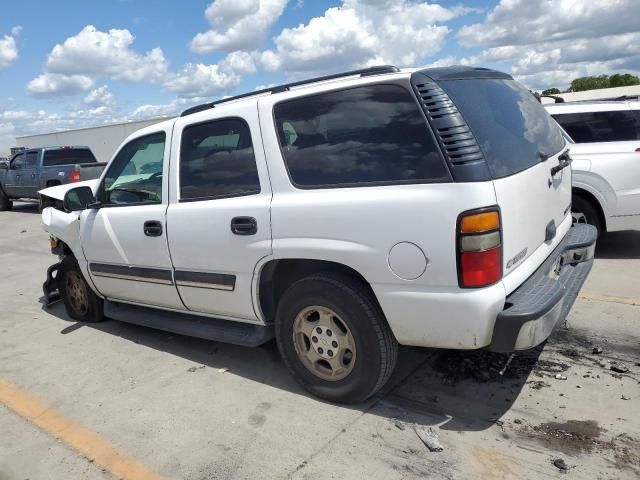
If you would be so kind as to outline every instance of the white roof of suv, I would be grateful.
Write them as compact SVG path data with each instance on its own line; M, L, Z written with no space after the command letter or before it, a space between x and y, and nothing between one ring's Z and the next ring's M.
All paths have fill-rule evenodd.
M640 110L640 100L612 100L610 101L587 101L560 103L546 104L544 106L550 114L554 115L561 114L610 111L618 111L631 109L634 110Z

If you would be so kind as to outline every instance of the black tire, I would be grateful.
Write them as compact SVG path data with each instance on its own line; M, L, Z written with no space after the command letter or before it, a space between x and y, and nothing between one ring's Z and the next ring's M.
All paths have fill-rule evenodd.
M103 321L104 315L103 300L95 294L91 288L87 283L79 267L76 258L70 255L64 258L60 267L58 275L58 288L66 310L68 315L73 319L79 322L93 323ZM83 301L78 299L84 295Z
M0 189L0 211L7 211L12 209L13 207L13 202L9 199L1 188Z
M586 223L596 227L599 237L603 232L603 226L600 214L596 206L594 205L588 200L580 196L574 196L572 200L572 214L574 218L574 223Z
M313 395L332 401L344 403L358 403L364 401L375 393L387 382L393 371L397 359L398 345L378 304L367 289L358 281L347 276L337 274L319 273L302 279L291 285L280 299L276 314L276 338L278 347L285 364L299 383ZM313 306L318 306L332 310L349 331L355 343L355 351L352 368L345 377L337 380L323 379L307 367L297 353L294 337L294 325L299 314Z

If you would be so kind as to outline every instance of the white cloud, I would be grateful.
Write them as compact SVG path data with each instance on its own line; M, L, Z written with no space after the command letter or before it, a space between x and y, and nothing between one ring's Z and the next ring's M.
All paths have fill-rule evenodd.
M461 28L457 35L458 40L465 46L473 46L479 44L491 46L510 44L519 45L567 39L589 37L596 38L603 35L637 32L640 15L640 3L636 0L600 0L596 1L562 0L533 1L529 0L501 0L499 4L488 14L484 23L465 26Z
M32 117L32 115L30 112L19 110L16 111L12 110L6 110L0 114L0 119L7 120L7 121L28 119Z
M166 104L147 104L137 107L127 118L132 120L141 119L147 119L155 117L168 117L177 115L184 110L190 107L208 101L206 98L195 97L189 99L181 98L177 98Z
M189 63L179 72L175 74L166 81L164 85L167 90L185 98L216 96L227 93L241 82L241 74L252 73L256 71L256 66L250 54L238 51L229 54L217 64L210 65Z
M8 156L10 152L10 147L15 146L15 128L12 122L0 122L0 156Z
M30 81L27 85L27 91L34 95L42 95L69 94L76 93L80 91L87 91L93 87L94 81L89 77L82 75L65 75L53 73L44 73Z
M105 106L99 106L94 108L82 109L71 109L65 112L55 113L49 113L44 110L27 111L21 110L8 110L0 111L0 155L8 151L10 147L15 145L15 137L19 136L44 133L113 123L126 121L130 118L126 116L114 116L110 108Z
M330 8L322 16L313 18L305 25L284 29L274 40L276 48L262 52L261 61L266 70L283 69L288 72L316 72L387 63L403 66L413 66L424 63L425 59L439 51L449 31L448 27L441 24L470 11L462 7L446 8L437 4L417 3L407 0L345 0L342 6Z
M76 35L68 38L61 44L56 44L47 57L46 72L68 75L83 75L93 77L108 77L113 79L140 82L159 82L165 77L168 70L168 63L161 48L154 48L143 54L135 52L131 48L135 37L126 29L112 29L107 32L98 31L93 25L88 25Z
M256 66L252 55L247 52L241 51L235 51L227 55L219 64L224 68L239 74L248 74L256 72Z
M11 35L5 35L0 38L0 69L7 67L15 61L18 57L18 50L16 42L16 38L19 34L22 27L13 27L11 31Z
M282 14L288 0L214 0L204 12L211 28L206 32L197 34L191 41L190 46L191 50L197 53L210 53L218 51L252 50L260 47L270 27Z
M640 24L636 21L640 16L640 3L636 0L603 0L596 2L584 2L573 0L549 0L542 3L522 0L503 0L487 15L484 22L462 27L456 37L465 46L487 46L479 54L461 59L462 65L491 64L502 65L530 88L543 89L552 86L566 88L573 78L588 75L609 74L619 71L638 72L640 65Z
M109 90L108 86L104 85L89 92L84 99L84 103L90 106L99 107L101 106L110 107L114 104L114 96Z
M429 64L424 67L427 68L431 68L446 67L454 65L456 65L458 62L456 58L452 56L447 56L439 59L434 62Z

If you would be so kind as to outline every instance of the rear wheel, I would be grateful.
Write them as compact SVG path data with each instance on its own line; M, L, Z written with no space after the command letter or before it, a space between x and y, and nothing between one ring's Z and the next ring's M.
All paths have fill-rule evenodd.
M602 232L603 227L599 212L595 206L589 201L579 196L574 196L572 200L572 215L574 224L578 223L594 225L598 231L598 237Z
M13 206L13 202L8 198L2 189L0 189L0 211L4 211L11 210Z
M58 277L60 294L66 309L68 315L75 320L81 322L99 322L104 320L103 301L91 289L84 278L76 260L74 256L67 256L62 262Z
M285 363L294 376L303 387L316 396L339 402L352 403L362 402L372 395L384 385L392 373L397 357L397 343L379 307L366 288L357 281L346 276L331 274L317 274L302 279L290 286L280 300L276 316L276 335L278 346Z

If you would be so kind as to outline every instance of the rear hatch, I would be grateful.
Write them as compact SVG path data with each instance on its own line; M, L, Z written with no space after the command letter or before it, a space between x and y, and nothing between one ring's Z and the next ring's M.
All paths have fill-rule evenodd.
M508 293L518 287L546 258L565 235L571 223L570 209L571 199L571 168L562 168L552 175L552 169L566 163L566 144L559 128L532 94L524 87L510 78L471 78L439 81L439 85L449 96L469 126L482 152L492 177L498 205L501 209L504 283Z

